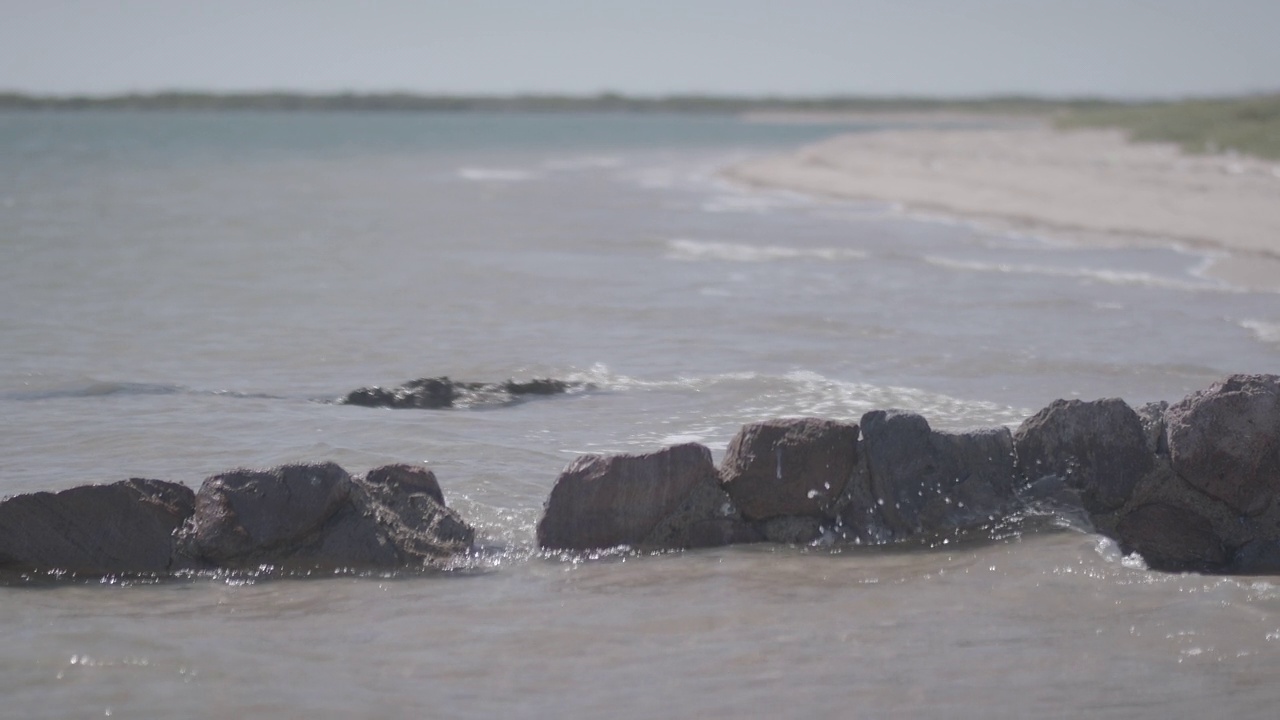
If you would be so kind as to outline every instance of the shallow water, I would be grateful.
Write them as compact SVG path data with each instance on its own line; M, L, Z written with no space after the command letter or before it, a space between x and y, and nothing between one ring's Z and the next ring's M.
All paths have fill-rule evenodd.
M855 419L871 408L902 407L924 413L937 428L1016 423L1055 397L1176 399L1230 372L1280 372L1280 300L1203 277L1204 256L1174 249L1076 247L906 214L882 205L834 202L735 187L717 180L715 169L752 154L783 151L835 130L677 117L126 113L0 115L0 494L143 476L198 483L229 467L333 459L354 473L391 462L424 463L438 475L449 502L480 529L483 550L445 573L277 580L204 576L155 583L67 580L1 588L0 694L14 717L252 717L837 716L1269 716L1280 649L1280 591L1271 578L1229 579L1151 573L1096 536L1069 531L924 551L758 547L588 560L538 556L532 532L555 476L577 453L641 451L691 439L708 444L717 457L742 423L785 414ZM548 376L591 382L595 389L494 410L390 411L327 404L348 389L432 375L479 381Z

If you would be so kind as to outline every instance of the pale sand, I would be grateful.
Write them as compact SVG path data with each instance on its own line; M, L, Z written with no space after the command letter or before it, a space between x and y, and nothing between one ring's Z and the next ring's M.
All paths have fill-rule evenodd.
M839 197L885 201L925 210L990 221L1078 241L1103 242L1158 242L1221 251L1209 273L1231 283L1258 289L1280 290L1280 163L1246 157L1185 155L1173 145L1128 142L1121 132L1112 130L1058 131L1042 126L975 129L910 129L848 134L810 146L790 155L752 160L728 169L724 174L739 182Z

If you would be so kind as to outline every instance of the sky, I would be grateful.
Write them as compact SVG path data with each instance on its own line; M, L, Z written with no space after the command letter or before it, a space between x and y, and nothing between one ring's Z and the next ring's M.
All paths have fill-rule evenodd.
M107 94L164 90L355 92L401 91L466 94L552 93L589 94L607 91L644 95L695 93L786 96L851 95L965 96L1006 94L1156 98L1280 91L1280 0L417 0L0 0L0 90L48 94Z

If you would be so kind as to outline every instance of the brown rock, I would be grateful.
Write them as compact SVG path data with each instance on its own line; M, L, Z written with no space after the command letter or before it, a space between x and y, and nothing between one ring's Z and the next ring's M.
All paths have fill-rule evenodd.
M409 466L389 466L371 471L368 478L354 479L334 463L283 466L263 471L239 470L208 478L198 492L192 526L184 535L186 551L205 563L228 568L255 568L266 564L279 569L412 567L469 548L475 532L443 504L438 484L430 471Z
M192 491L183 485L155 480L132 479L111 484L82 486L54 493L42 492L15 496L0 503L0 570L62 570L74 573L101 575L120 573L162 573L175 569L175 533L192 514L194 499Z
M729 444L720 473L721 483L745 518L754 521L783 516L835 517L837 501L855 472L858 461L858 425L814 418L770 419L744 426Z
M1063 478L1067 486L1080 491L1085 507L1090 513L1106 512L1120 507L1130 497L1137 482L1154 467L1154 457L1148 448L1147 436L1139 416L1120 399L1112 398L1093 401L1057 400L1023 423L1014 434L1018 465L1030 483L1051 475Z
M718 488L716 471L708 448L691 442L641 455L584 455L574 460L560 475L551 492L537 530L539 546L550 549L579 550L603 549L624 545L639 548L673 548L724 544L749 535L727 495Z
M1118 523L1116 530L1123 551L1140 553L1150 568L1165 571L1222 571L1230 558L1210 521L1193 512L1182 508L1156 503L1141 506L1127 513Z
M1258 515L1269 507L1280 488L1280 377L1272 375L1234 375L1171 406L1166 413L1169 450L1174 469L1187 483L1245 515Z

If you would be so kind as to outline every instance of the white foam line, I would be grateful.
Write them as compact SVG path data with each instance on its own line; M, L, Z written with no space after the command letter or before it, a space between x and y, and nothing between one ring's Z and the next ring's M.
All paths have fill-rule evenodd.
M535 179L537 175L530 171L512 168L461 167L457 171L458 176L465 180L483 182L517 182Z
M924 256L925 261L936 266L950 269L982 272L1023 274L1086 279L1117 285L1132 285L1191 291L1240 292L1236 289L1220 284L1204 282L1193 282L1143 273L1083 267L1057 267L1029 264L993 263L959 260L937 256Z
M769 261L813 258L827 260L853 260L867 258L867 252L843 248L805 248L771 245L759 246L719 241L705 241L689 239L671 239L667 244L669 249L666 258L676 260L686 261L709 260L719 260L739 262L765 262Z

